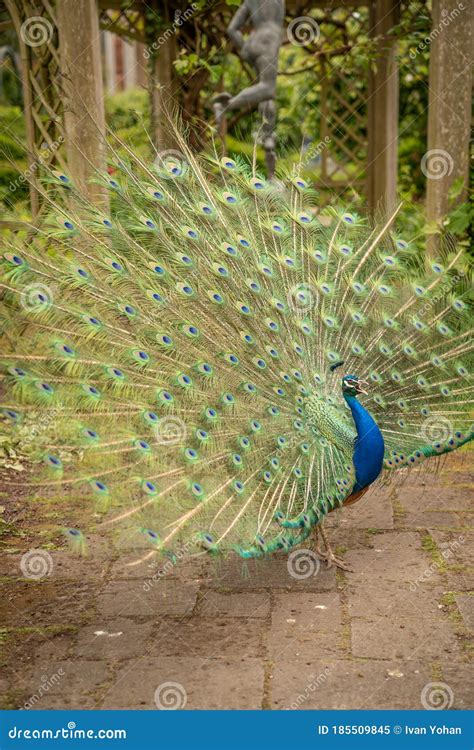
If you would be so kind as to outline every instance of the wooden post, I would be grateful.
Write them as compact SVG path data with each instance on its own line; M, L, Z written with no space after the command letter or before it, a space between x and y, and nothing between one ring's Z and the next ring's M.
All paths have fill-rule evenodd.
M141 42L135 42L136 65L137 67L137 85L143 88L147 88L148 84L148 69L145 58L144 54L146 49L146 45Z
M391 32L399 18L399 0L371 0L370 9L369 35L377 38L374 62L375 68L370 70L369 79L368 124L368 168L367 172L368 184L367 190L369 207L372 212L388 212L394 208L397 198L397 166L399 82L396 58L396 41Z
M105 120L98 9L96 0L62 0L58 4L58 24L62 79L65 97L64 103L65 141L69 173L81 190L94 202L106 202L106 190L88 181L96 170L105 171L106 164L105 151Z
M472 48L474 33L474 5L471 0L433 0L433 20L430 51L428 133L427 151L423 158L422 168L427 178L426 214L429 222L440 223L448 209L448 191L454 180L461 178L464 182L464 191L459 198L464 199L467 193L469 166L470 109L472 83ZM434 252L436 245L434 241L430 247Z
M105 82L108 93L114 93L116 90L116 79L117 75L116 70L115 39L115 35L110 32L106 31L101 33L104 41L103 48L103 56L105 71Z
M167 123L166 114L172 113L175 105L175 96L177 89L177 82L173 64L177 57L177 49L176 30L173 26L173 21L169 1L160 2L154 1L153 6L156 17L163 19L162 27L159 32L155 32L147 35L148 53L150 57L150 75L149 79L151 91L151 110L152 132L154 144L158 152L165 150L172 149L175 143L173 136Z
M125 90L136 85L137 74L136 55L134 41L122 40L123 58L123 86Z

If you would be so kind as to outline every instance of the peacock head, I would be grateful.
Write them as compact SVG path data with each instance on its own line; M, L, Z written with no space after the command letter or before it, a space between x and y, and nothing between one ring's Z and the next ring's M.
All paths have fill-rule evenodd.
M342 377L342 391L344 395L355 397L359 394L367 394L367 391L363 388L369 384L354 375L347 374Z

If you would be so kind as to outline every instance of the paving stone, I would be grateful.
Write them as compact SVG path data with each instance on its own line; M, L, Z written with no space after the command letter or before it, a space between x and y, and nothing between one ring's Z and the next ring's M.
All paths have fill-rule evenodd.
M106 557L101 557L88 555L87 557L78 557L67 551L51 553L53 564L53 569L50 577L51 581L64 579L81 580L92 578L99 579L104 579L107 575L110 565L110 559Z
M443 665L442 672L442 680L453 692L453 700L451 708L461 710L472 710L474 707L474 682L472 678L472 665L463 664L456 664L455 666L447 665Z
M157 709L155 702L155 695L167 706L173 705L188 709L261 709L263 692L264 672L261 660L228 658L222 660L206 659L195 657L147 657L131 662L123 667L118 674L114 685L107 693L101 707L105 709ZM173 683L168 692L165 683Z
M425 658L444 660L462 660L462 655L449 625L445 623L439 623L433 610L430 621L424 614L423 619L409 614L397 608L393 611L387 610L384 616L352 620L351 631L352 652L354 656L376 659L381 659L385 657L410 659Z
M51 637L43 643L39 644L35 649L35 660L46 663L50 661L59 661L65 659L69 650L74 642L75 636L67 633L65 634L59 634Z
M465 626L469 629L474 631L474 596L466 594L458 594L455 598L458 607L460 611L464 621Z
M333 548L336 550L341 547L345 547L350 550L359 549L368 549L371 545L372 536L368 533L366 528L351 528L346 525L341 523L341 518L345 511L339 511L339 518L335 519L335 523L333 523L331 517L325 525L329 540ZM327 567L325 561L321 561L321 568L324 569ZM323 543L321 546L324 547Z
M425 657L436 657L440 659L460 658L459 648L449 620L440 612L439 603L444 590L439 584L439 573L427 556L420 548L419 536L410 532L401 533L377 535L378 554L356 551L346 555L356 571L350 577L348 587L352 650L353 656L383 659L392 658L415 659Z
M29 683L31 690L30 701L32 696L41 694L49 696L63 696L68 695L72 700L77 696L91 694L102 684L108 680L108 669L105 661L96 660L92 661L82 660L65 660L57 662L50 662L45 670L44 665L38 665L33 671Z
M447 589L450 591L472 591L473 586L472 585L473 573L460 570L452 571L448 570L447 575Z
M430 679L430 666L413 662L332 660L319 657L312 661L288 658L285 654L285 659L275 662L271 683L272 708L292 710L331 709L402 709L421 708L420 697L423 688Z
M341 525L350 528L362 528L393 529L393 514L392 505L390 501L390 488L378 488L368 492L362 499L352 506L343 509L341 513Z
M33 581L29 582L17 582L3 585L0 617L3 626L10 626L33 627L40 629L45 623L49 626L55 624L76 624L91 611L97 589L96 585L92 583L77 583L73 586L64 583L45 581Z
M21 554L7 554L5 553L0 555L0 575L3 579L5 577L18 578L24 578L23 574L20 568Z
M206 616L217 616L255 618L266 618L270 610L270 598L268 593L263 591L258 593L248 592L236 594L225 594L215 591L206 591L201 602L200 611L201 615Z
M321 564L318 574L299 579L289 572L287 557L282 554L267 560L245 562L236 557L221 562L209 557L173 565L159 558L129 566L151 550L141 534L118 539L118 549L126 551L108 567L109 542L98 533L89 546L89 557L79 561L66 550L52 551L53 568L49 577L37 582L19 578L21 554L1 556L0 574L12 579L2 587L0 622L10 628L3 656L5 678L0 686L7 707L22 708L28 699L32 709L90 709L96 707L113 708L155 708L154 690L164 682L180 683L187 692L187 708L262 708L265 661L273 671L265 690L273 708L422 708L421 691L433 681L433 664L453 695L452 709L473 708L472 670L441 600L446 591L453 592L466 626L473 625L473 599L467 596L474 567L474 532L468 530L474 487L469 470L473 453L449 455L437 474L435 461L407 474L404 483L376 488L353 507L329 516L330 538L335 547L347 546L346 558L357 572L344 574L350 621L341 612L335 570ZM429 530L448 567L444 574L420 545L424 528ZM393 529L390 498L395 490L407 512L396 524L420 528L419 532ZM78 626L78 632L51 634L44 628ZM43 676L52 683L38 697ZM32 519L31 534L42 530ZM51 682L61 667L65 673ZM385 530L368 535L370 528Z
M44 664L47 672L49 662L67 659L68 652L74 641L74 634L68 633L54 635L42 632L33 631L29 633L25 633L20 629L10 631L8 640L2 649L5 661L13 665L17 672L23 668L27 669L33 663ZM8 661L5 657L8 652Z
M261 620L255 619L242 619L218 617L214 618L206 617L194 617L180 622L166 622L161 623L156 637L149 651L150 655L179 656L201 656L220 659L230 655L245 657L264 656L264 637L265 627Z
M418 513L432 511L446 512L455 511L463 511L473 507L474 492L465 487L461 488L457 488L455 483L447 487L441 484L437 486L427 486L422 488L415 486L403 486L397 490L397 497L402 506L409 512Z
M85 627L81 629L74 652L77 657L91 659L100 658L129 659L143 654L147 643L151 636L154 626L153 621L142 623L137 623L133 620L125 618L112 619Z
M36 680L34 686L32 676L35 672L35 668L32 662L29 664L18 664L15 662L13 666L11 664L1 671L3 671L8 685L7 690L16 694L19 693L24 693L23 703L32 693L36 688L39 680Z
M283 657L288 658L297 656L311 658L324 656L344 654L344 646L342 642L342 629L341 612L339 596L333 593L288 593L276 595L272 613L271 629L268 638L268 647L271 657L276 661Z
M52 568L47 577L47 581L55 581L70 580L83 581L91 578L96 579L105 578L110 567L110 560L106 557L100 557L88 554L86 557L79 557L68 550L60 551L56 550L48 553L50 556ZM20 566L22 555L14 555L19 577L22 575Z
M186 583L166 580L160 580L144 591L143 581L112 581L98 597L98 614L104 618L121 616L168 615L185 615L190 613L195 605L198 585L194 583Z
M400 469L393 476L393 481L400 484L403 488L408 487L413 487L418 488L418 491L422 491L424 487L438 487L443 484L442 473L436 470L435 464L428 461L415 468L409 469Z
M145 535L140 531L137 525L129 528L120 527L115 534L114 539L114 547L122 554L128 551L132 553L139 553L141 557L145 553L151 551L151 546Z
M456 514L449 512L424 510L420 508L408 508L399 525L408 528L412 527L421 529L432 528L450 528L460 526L460 520Z
M158 568L154 559L141 560L145 555L145 549L140 551L129 553L123 551L119 559L114 562L111 568L110 577L113 580L130 579L139 579L143 581L147 581L154 582L153 576L156 575L156 579L166 577L160 569L161 575L158 575Z
M472 473L469 471L472 466L472 444L447 455L441 459L440 464L435 460L427 460L417 467L409 470L400 469L397 473L398 476L406 475L406 484L416 484L435 485L446 486L451 485L454 477L459 481L472 482Z
M470 567L474 567L474 532L463 529L448 532L435 529L428 529L429 533L433 539L444 558L448 567L451 565L465 565Z
M231 558L221 563L220 567L215 569L215 575L206 581L206 585L212 588L233 590L247 590L264 588L312 591L326 591L335 589L336 581L334 567L328 570L324 563L320 565L316 575L310 575L306 578L298 579L291 575L288 568L288 557L282 558L277 557L266 560L253 560L245 561L235 558ZM301 552L305 548L298 548Z
M157 556L147 559L143 559L149 551L149 545L145 550L140 550L130 553L122 553L119 559L114 562L111 569L110 576L113 580L130 579L141 579L151 585L161 581L175 578L188 581L201 579L207 567L206 560L190 560L174 562L170 559Z
M69 579L80 580L92 578L104 578L110 566L110 547L106 540L100 537L92 535L88 540L88 555L80 557L67 546L63 549L49 550L43 549L40 544L27 550L22 553L4 554L0 556L0 575L29 580L27 575L23 574L22 561L27 570L31 570L33 574L41 569L41 556L44 555L44 570L46 574L41 582ZM37 553L36 568L35 567L35 555L30 553Z
M445 555L446 564L448 568L446 575L447 583L447 589L451 591L467 591L472 590L473 586L474 560L474 532L463 529L448 532L435 529L429 529L429 532L441 553Z
M39 702L31 706L29 710L87 710L94 709L96 706L94 699L92 697L75 695L71 696L61 695L62 696L49 695L45 695Z

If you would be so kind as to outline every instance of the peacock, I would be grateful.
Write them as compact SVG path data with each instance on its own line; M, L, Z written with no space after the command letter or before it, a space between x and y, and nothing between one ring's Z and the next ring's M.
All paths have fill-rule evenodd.
M107 172L94 177L100 199L91 204L67 174L51 171L43 189L48 206L40 223L11 239L1 259L3 352L2 423L18 444L27 433L31 491L38 496L38 512L54 497L65 501L63 532L76 550L85 553L91 532L109 533L113 539L134 539L143 561L158 555L188 557L234 553L247 560L290 551L313 534L319 554L331 565L346 567L332 549L322 522L330 512L357 501L380 476L404 477L411 467L461 447L473 438L469 261L464 249L451 242L439 247L439 257L425 257L420 236L411 241L397 232L400 207L375 224L348 207L318 208L318 195L296 170L268 182L253 163L220 155L217 146L197 156L178 129L176 149L148 164L123 143ZM327 549L319 548L318 532Z

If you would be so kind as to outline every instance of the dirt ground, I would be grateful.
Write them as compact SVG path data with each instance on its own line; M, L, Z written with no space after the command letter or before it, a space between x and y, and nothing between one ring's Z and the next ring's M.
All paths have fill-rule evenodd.
M34 504L27 504L23 493L3 492L0 497L3 545L0 560L2 591L0 623L1 665L0 691L2 708L59 709L63 708L206 709L473 708L470 629L474 628L474 599L469 589L474 563L472 451L448 456L438 474L419 470L398 487L380 487L370 492L356 505L331 517L329 532L339 554L353 566L354 572L335 571L306 551L301 558L277 557L245 565L241 560L157 567L127 565L137 552L111 553L105 540L97 537L87 557L79 559L51 542L51 529ZM40 549L47 562L47 574L38 579L25 572L25 554Z

